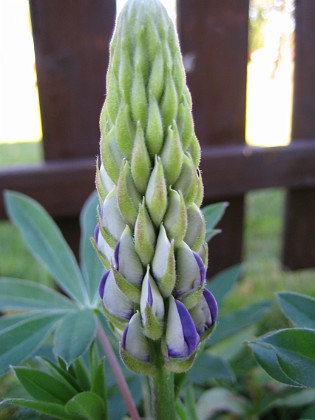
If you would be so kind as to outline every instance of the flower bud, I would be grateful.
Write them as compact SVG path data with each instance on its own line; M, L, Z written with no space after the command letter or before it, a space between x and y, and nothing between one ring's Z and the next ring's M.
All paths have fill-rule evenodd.
M120 211L126 222L133 226L134 226L138 214L138 210L140 202L140 196L135 186L131 175L130 166L127 160L124 163L118 180L117 189L118 204Z
M183 155L182 148L177 128L175 120L172 125L168 127L167 135L166 138L161 155L165 176L168 185L173 185L178 178L182 167Z
M145 196L146 200L146 204L151 218L155 226L159 226L162 221L164 215L167 207L167 189L164 175L163 166L160 158L156 157L155 161L155 165L151 175L149 181Z
M153 94L149 94L148 115L148 119L146 131L146 143L150 156L158 155L160 153L163 143L164 136L163 129L163 124L162 119L157 101Z
M154 253L156 238L155 231L151 220L146 209L145 201L143 198L143 201L139 208L139 212L137 218L134 231L135 247L138 254L142 262L142 264L146 266L150 263Z
M176 117L178 108L178 101L176 89L172 76L170 68L167 65L166 70L166 80L165 84L164 91L161 102L161 112L165 128L168 127Z
M193 321L185 305L172 297L169 298L169 306L166 330L166 340L168 357L173 358L184 358L190 356L196 349L199 343L200 339Z
M191 205L194 201L196 196L198 184L197 183L197 175L195 167L190 155L185 154L183 159L183 163L181 168L181 172L176 183L174 185L174 189L181 191L184 197L186 205Z
M151 163L148 151L146 146L142 127L140 122L138 122L132 154L131 161L131 173L136 187L141 194L145 193L147 187L151 172Z
M130 161L133 146L134 138L134 129L132 121L131 121L129 108L125 101L121 101L120 106L115 123L117 140L120 150L125 157Z
M218 306L216 301L212 293L206 288L205 288L202 295L200 300L198 302L195 307L190 310L190 313L195 324L197 331L201 338L205 338L205 333L216 323L218 315Z
M138 255L135 249L135 246L131 234L130 228L127 225L115 247L114 253L114 257L115 268L131 283L136 285L140 285L142 281L144 273L143 267Z
M120 349L120 353L123 360L127 367L133 371L140 374L151 375L155 372L155 366L151 362L151 357L148 339L145 337L139 312L136 312L130 320L123 333Z
M154 257L152 263L152 271L157 283L163 297L168 297L172 292L174 288L176 279L175 265L174 246L174 241L170 242L167 237L165 229L163 225L161 225L159 234L156 245Z
M165 215L164 222L165 228L170 238L174 239L176 245L182 241L185 236L187 228L187 217L185 204L184 199L181 192L178 192L170 187L169 192L169 200L167 210Z
M140 304L141 316L145 334L147 337L153 340L157 340L162 337L163 329L164 307L163 299L155 282L151 276L149 272L149 265L147 271L142 284Z
M193 252L185 242L182 242L178 247L176 253L176 272L177 276L176 287L176 293L178 297L192 290L196 289L204 284L206 275L203 261L197 253Z
M117 199L116 188L109 193L104 201L101 214L101 218L102 228L113 238L114 244L109 242L109 245L114 245L119 239L126 225L126 223L121 214L119 210ZM108 238L105 238L107 241L108 243Z
M111 314L123 321L125 320L129 320L133 313L133 305L131 301L127 299L125 295L121 291L116 284L115 278L112 270L108 270L103 276L99 288L99 293L104 305L105 309Z
M186 234L184 240L189 246L192 250L197 251L199 250L204 240L205 234L205 223L204 218L200 209L193 203L187 210L187 229Z
M104 265L106 269L109 269L113 260L114 254L114 252L112 248L111 248L103 237L100 231L99 225L97 224L94 231L94 243L93 243L95 247L98 252L98 255L101 261Z
M116 140L116 136L114 126L106 137L101 137L101 149L102 161L106 171L114 183L118 183L117 182L119 175L120 166L123 159L123 156L119 148Z
M148 342L144 334L139 313L137 311L130 320L123 334L122 341L122 345L123 349L127 351L130 354L137 359L144 361L149 361L150 357L150 354Z

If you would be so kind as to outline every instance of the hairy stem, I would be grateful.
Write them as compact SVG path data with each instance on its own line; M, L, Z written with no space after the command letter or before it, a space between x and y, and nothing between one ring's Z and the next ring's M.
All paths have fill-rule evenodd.
M153 404L154 420L176 419L176 416L174 384L174 374L167 369L164 364L162 355L160 349L157 349L156 353L155 351L156 360L155 360L157 368L156 372L151 379L151 385Z
M128 386L117 359L109 341L106 334L103 329L99 322L97 324L97 334L99 341L103 348L104 352L107 357L114 375L116 379L117 383L130 415L132 420L140 420L140 417L134 402Z

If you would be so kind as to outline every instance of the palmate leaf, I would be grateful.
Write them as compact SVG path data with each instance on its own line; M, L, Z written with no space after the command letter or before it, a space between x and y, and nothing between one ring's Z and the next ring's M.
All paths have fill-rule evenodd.
M90 238L93 237L95 225L96 225L96 210L98 203L97 193L93 193L85 203L80 215L81 235L80 249L81 269L86 283L90 301L93 307L99 299L98 290L99 283L104 270L104 268L97 255L91 243Z
M269 375L281 382L297 386L305 386L315 388L315 330L294 328L295 329L284 329L276 332L256 339L250 342L249 345L252 349L257 360Z
M59 229L43 207L31 198L19 193L8 191L5 194L6 208L11 220L20 230L27 246L33 254L47 269L52 275L61 288L74 299L81 303L88 302L88 297L84 281L74 256L70 248L64 239Z
M10 365L14 365L19 364L34 354L35 352L49 335L59 320L64 316L64 312L56 313L44 314L41 313L4 316L0 318L0 375L7 371Z
M315 298L297 293L293 292L282 292L277 294L277 297L281 308L286 317L296 326L302 328L308 328L315 329Z
M56 331L54 339L54 352L68 364L72 363L73 361L87 350L95 337L96 331L96 321L95 316L90 309L82 309L69 314L62 320Z
M0 310L4 311L5 310L37 310L52 311L56 310L60 311L65 310L72 310L76 308L75 303L54 290L48 287L31 281L11 278L0 278Z

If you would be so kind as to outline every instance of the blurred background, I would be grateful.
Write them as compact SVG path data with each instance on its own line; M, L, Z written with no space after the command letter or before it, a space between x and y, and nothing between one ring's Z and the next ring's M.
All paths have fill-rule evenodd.
M245 140L248 145L266 147L284 146L290 144L295 47L295 0L250 0L248 19L248 51L246 93L246 113ZM43 162L44 158L41 121L31 20L28 0L0 0L0 169ZM285 192L283 188L253 190L245 194L245 213L243 231L243 276L237 287L228 298L226 306L228 310L237 309L264 299L273 299L277 291L284 290L296 291L315 296L315 269L309 269L293 271L284 270L281 264L281 247L283 238L284 222ZM28 252L16 228L3 219L0 223L0 277L26 278L46 284L53 282L49 275ZM278 309L274 308L274 312L265 322L265 329L271 329L283 326L283 319ZM175 23L177 18L174 0L163 1ZM0 393L5 392L8 385L5 381L0 383ZM124 0L117 0L117 11L123 6ZM233 205L228 211L233 213ZM233 224L239 224L237 218Z
M251 0L249 11L246 124L246 140L247 144L270 147L289 144L290 139L294 62L294 38L295 24L294 15L295 9L293 0ZM1 59L0 74L0 164L4 167L11 165L34 163L43 160L42 135L36 73L36 66L28 0L0 0L0 55ZM244 237L244 259L245 275L239 291L240 300L235 296L232 304L237 306L243 301L242 297L245 291L249 298L254 300L272 296L276 290L284 289L315 291L314 279L314 270L305 270L292 273L282 271L279 260L283 218L284 192L281 188L249 192L246 196L246 211ZM0 221L0 275L23 276L48 279L48 275L34 262L33 266L28 264L22 265L30 258L21 241L14 239L17 235L13 227L6 221ZM171 17L176 22L175 2L171 0L163 0ZM124 0L117 0L117 11L123 6ZM12 253L16 255L20 253L18 259L11 257Z

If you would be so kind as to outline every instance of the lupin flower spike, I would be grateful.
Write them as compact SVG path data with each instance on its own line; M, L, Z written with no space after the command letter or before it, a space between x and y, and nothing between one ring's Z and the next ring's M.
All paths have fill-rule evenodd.
M173 24L159 0L128 0L118 18L110 49L110 62L107 75L107 93L100 120L101 140L101 164L97 166L96 183L100 201L99 225L96 229L94 245L107 270L101 282L100 291L105 313L112 327L121 337L121 354L128 367L137 372L153 375L156 387L168 377L170 371L179 372L189 369L201 343L212 329L217 319L217 307L214 296L205 288L207 245L205 241L205 224L200 208L203 191L199 168L200 148L194 132L190 94L186 84L185 74L176 33ZM168 400L174 397L163 395Z

